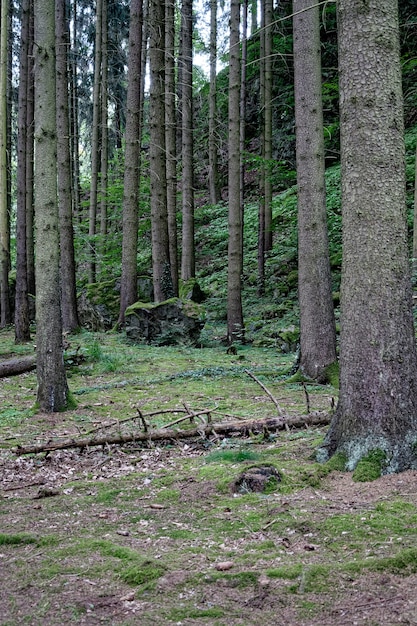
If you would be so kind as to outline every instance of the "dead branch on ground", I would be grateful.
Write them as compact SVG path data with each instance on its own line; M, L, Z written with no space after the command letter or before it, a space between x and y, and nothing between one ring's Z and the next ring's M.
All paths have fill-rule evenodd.
M318 413L303 417L297 416L284 419L280 417L272 417L261 419L228 422L208 423L195 428L185 429L161 428L145 432L108 434L104 436L76 438L61 440L51 440L37 444L22 446L18 445L13 451L16 455L34 454L72 448L84 449L89 447L136 442L146 443L160 441L171 441L196 438L207 438L214 434L218 436L237 437L265 434L290 428L301 428L315 426L329 425L330 417L327 413ZM209 409L204 412L207 414L213 410ZM204 410L197 413L203 414Z

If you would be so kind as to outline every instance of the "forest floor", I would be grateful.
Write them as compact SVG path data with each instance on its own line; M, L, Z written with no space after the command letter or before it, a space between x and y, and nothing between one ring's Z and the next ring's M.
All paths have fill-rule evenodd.
M307 418L307 412L319 414L329 411L338 393L331 387L298 385L287 381L294 355L281 355L275 350L241 346L235 355L227 355L225 348L160 348L128 345L120 335L84 333L71 338L67 355L69 384L78 406L62 414L46 415L35 411L36 372L0 379L0 625L9 626L21 624L59 626L66 624L154 625L158 624L234 626L417 625L417 471L382 477L372 482L354 482L351 473L336 471L315 462L315 451L325 435L326 427L295 428L259 437L202 438L153 443L93 446L18 456L15 446L138 430L142 427L134 415L166 411L147 418L155 428L181 417L185 405L193 411L209 408L215 421L277 416L277 403L286 416ZM262 464L275 467L282 479L263 493L233 490L237 477L248 467ZM14 346L12 330L0 332L0 358L33 352L33 346ZM265 388L245 372L249 370Z

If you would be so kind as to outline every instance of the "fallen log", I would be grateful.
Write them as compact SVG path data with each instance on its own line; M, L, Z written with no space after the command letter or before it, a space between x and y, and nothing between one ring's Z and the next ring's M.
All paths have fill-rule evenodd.
M30 371L36 368L36 355L30 355L28 356L16 357L0 362L0 378L18 375L22 373Z
M32 445L22 446L18 445L13 451L17 456L74 448L80 449L95 446L130 443L179 440L202 437L207 439L210 435L231 437L238 436L246 436L272 432L292 428L301 428L313 426L322 426L330 423L330 415L326 413L318 413L305 416L297 416L285 419L278 417L271 417L262 419L227 422L209 423L195 428L185 429L162 428L146 432L108 434L104 436L62 440L50 440L46 442Z

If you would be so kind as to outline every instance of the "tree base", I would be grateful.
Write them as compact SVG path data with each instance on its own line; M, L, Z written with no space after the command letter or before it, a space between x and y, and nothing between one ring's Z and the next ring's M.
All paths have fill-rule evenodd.
M347 439L336 446L332 434L333 430L331 426L323 444L318 450L316 456L318 462L324 463L328 461L334 454L339 453L345 455L346 459L346 471L353 471L361 460L376 452L382 453L381 470L382 475L402 472L409 469L417 469L417 431L411 430L397 439L393 439L383 434L370 434L366 436L357 436Z

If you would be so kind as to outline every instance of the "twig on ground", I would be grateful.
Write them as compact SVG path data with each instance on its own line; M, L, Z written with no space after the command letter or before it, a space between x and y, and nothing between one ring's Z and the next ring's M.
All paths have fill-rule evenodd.
M244 370L246 374L248 374L265 392L272 401L276 407L278 411L278 414L283 417L285 416L285 412L280 406L277 400L267 388L253 373L248 370Z

